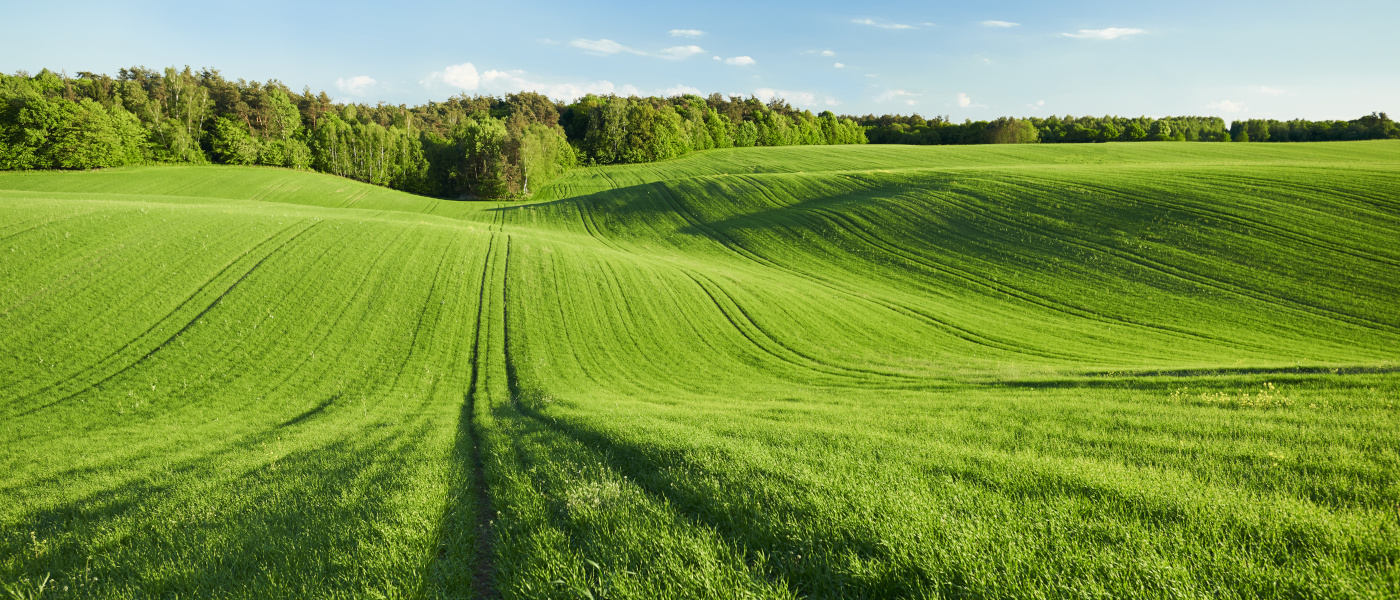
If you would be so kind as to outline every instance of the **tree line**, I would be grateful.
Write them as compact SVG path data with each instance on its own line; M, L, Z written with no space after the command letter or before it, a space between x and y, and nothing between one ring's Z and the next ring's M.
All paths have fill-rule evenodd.
M1233 122L1228 126L1218 117L1183 116L1158 118L1105 116L1028 118L1003 117L992 121L966 121L956 124L944 115L926 119L919 115L868 115L853 119L866 129L869 142L875 144L913 144L1074 143L1160 141L1243 142L1292 142L1400 139L1400 126L1382 112L1347 121L1310 121L1299 119L1285 121L1253 119Z
M1381 112L1350 121L1248 120L1227 124L1217 117L1083 117L1013 118L955 123L945 116L895 115L854 117L798 110L783 100L721 95L657 97L586 96L567 104L530 91L496 96L459 96L415 106L334 102L325 92L295 91L278 81L228 80L217 69L120 69L116 77L85 72L72 76L52 72L0 74L0 169L81 169L163 163L262 165L320 171L411 192L446 197L504 198L525 196L575 166L660 161L711 148L832 144L892 143L897 144L1072 143L1120 141L1315 141L1400 138L1400 127Z
M160 163L263 165L320 171L415 193L451 197L499 198L525 196L575 166L663 161L699 150L731 147L866 143L864 129L849 119L795 109L784 101L720 96L629 97L588 95L568 105L528 91L499 97L463 95L418 106L335 103L324 93L296 92L276 80L264 82L225 79L218 70L134 69L121 69L116 77L80 71L75 77L52 72L0 74L0 169L82 169Z

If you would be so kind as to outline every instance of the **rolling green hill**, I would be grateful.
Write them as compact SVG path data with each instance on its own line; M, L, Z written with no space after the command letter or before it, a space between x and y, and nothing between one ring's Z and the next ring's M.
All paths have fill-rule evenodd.
M0 173L0 536L0 580L12 593L62 597L457 597L697 598L1056 597L1387 598L1400 591L1400 142L1295 145L1173 144L929 147L889 146L793 147L706 151L669 162L574 170L523 205L426 199L323 175L253 167L149 167L70 173Z

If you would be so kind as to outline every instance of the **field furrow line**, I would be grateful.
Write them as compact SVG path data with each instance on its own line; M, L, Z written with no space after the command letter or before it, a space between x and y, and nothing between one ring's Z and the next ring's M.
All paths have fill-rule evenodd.
M202 293L208 286L221 277L240 260L271 242L295 226L291 225L269 236L262 241L232 259L214 275L207 280L179 305L162 318L157 320L142 333L129 340L121 347L89 366L85 371L89 371L98 368L103 364L117 356L148 335L163 323L167 321ZM31 399L50 390L62 382L54 382L37 391L30 394L27 399ZM80 372L72 377L77 377L84 372Z
M753 319L732 296L710 278L688 270L684 273L704 290L706 294L736 330L753 344L778 359L802 369L816 372L835 377L853 378L858 380L870 375L912 380L917 378L901 374L862 369L849 368L824 362L797 351L774 338L755 323ZM750 328L774 346L805 361L807 364L782 355L757 339L754 335L749 333ZM729 309L716 297L715 292L721 295L731 304L748 327L741 326ZM702 280L709 282L710 286L704 284Z
M866 231L851 218L839 218L846 224L848 229L870 244L933 271L947 275L990 293L992 297L1007 296L1033 306L1071 317L1089 319L1107 323L1142 327L1156 330L1160 332L1234 345L1244 348L1251 346L1232 340L1212 337L1163 325L1135 321L1124 317L1099 313L1089 309L1060 302L1048 297L999 281L990 280L967 270L938 262L917 253L875 241L872 233ZM1050 358L1083 358L1076 355L1053 355L1037 351L1031 353ZM836 213L829 209L812 209L835 218ZM1253 349L1266 349L1260 346Z
M377 252L350 294L345 295L340 310L336 311L334 320L331 325L316 343L318 351L323 346L326 340L340 330L340 324L362 296L366 298L366 308L359 312L359 321L348 331L363 331L367 320L371 313L369 309L370 299L379 289L369 285L372 276L378 271L381 264L396 253L394 251L407 235L407 228L399 228L397 236L385 243L382 252ZM296 367L287 370L282 378L275 384L268 387L268 393L280 390L293 377L311 360L309 355L299 358ZM241 347L245 340L225 348L221 357L230 355ZM317 263L330 253L332 247L328 246L317 259ZM276 307L271 309L281 311L281 302L287 298L283 296ZM342 253L351 247L347 244L338 247ZM306 268L310 271L314 261Z
M262 257L203 309L176 332L132 362L96 382L88 384L58 400L24 411L20 415L29 414L68 400L85 391L99 386L144 361L169 344L190 329L212 310L232 291L268 259L307 231L322 223L322 221L314 221L308 226L299 231ZM124 350L137 340L147 334L143 334L109 357L114 356ZM30 395L27 399L31 399L45 392L48 388ZM204 288L202 287L189 299L192 300ZM146 333L152 331L162 320L153 325ZM180 306L185 306L190 300Z
M1000 282L988 282L966 270L953 268L966 280L986 289L1008 293L1012 291L1025 301L1072 316L1097 320L1108 323L1120 324L1144 328L1182 337L1213 342L1238 348L1260 351L1272 351L1270 347L1238 340L1231 339L1161 323L1153 323L1132 319L1125 316L1102 313L1089 308L1068 303L1012 285ZM1050 240L1072 244L1063 238L1055 237L1043 232L1039 232L1035 234ZM991 233L997 238L1015 243L1011 237L1001 233ZM947 233L966 240L968 237L955 233ZM904 198L908 200L918 200L911 198ZM905 207L913 213L912 208Z
M888 298L862 294L853 290L846 289L844 284L827 280L810 273L772 263L771 266L826 287L832 290L856 299L872 303L894 312L926 323L952 337L977 346L998 350L1059 360L1081 358L1074 355L1059 355L1021 345L997 341L959 326L914 307ZM756 180L752 180L759 194L768 197L769 191ZM859 235L860 229L850 224L849 220L842 220L853 233ZM821 214L830 216L837 213L826 209L812 209ZM772 203L782 205L777 199L769 198Z
M934 271L976 284L999 295L1007 295L1037 307L1054 309L1023 295L1008 292L1009 287L1000 286L997 282L986 282L953 268L944 266L903 251L892 245L882 243L857 223L855 219L844 216L831 209L815 208L813 210L840 224L846 230L869 245L889 255L904 259ZM989 337L955 325L916 308L900 305L902 309L968 342L1001 350L1059 360L1075 360L1083 357L1066 353L1058 353Z
M720 244L734 253L763 267L785 272L816 284L856 300L871 303L896 313L912 317L931 324L956 338L978 345L1003 350L1007 350L979 340L980 336L956 327L932 316L885 298L860 293L847 288L842 283L833 282L810 273L779 264L748 250L731 238L723 235L702 223L699 217L687 211L668 189L662 190L679 215L694 227L707 233ZM768 190L755 181L756 189L761 195L768 196ZM872 372L886 376L908 377L904 375ZM774 204L782 204L775 199L768 198ZM1015 349L1010 351L1025 353L1025 350Z
M1400 267L1400 262L1394 259L1331 243L1336 241L1308 235L1302 231L1289 229L1243 215L1201 205L1169 200L1166 194L1153 195L1129 192L1119 188L1112 188L1097 184L1078 182L1074 185L1093 190L1099 194L1176 210L1196 216L1206 216L1229 223L1270 233L1279 238L1299 243L1311 247L1393 267ZM1309 189L1317 196L1344 197L1340 191L1335 189L1325 192L1320 188L1311 188L1295 181L1289 184L1294 187ZM1016 178L1026 182L1036 182L1041 190L1049 192L1054 189L1049 181L1019 174ZM1255 181L1257 185L1278 185L1278 181L1252 178L1232 174L1229 182Z
M422 330L424 315L428 313L430 302L434 297L442 271L442 267L450 255L450 247L458 238L453 237L448 248L442 249L430 286L418 313L418 317L411 335L407 351L395 372L395 378L392 387L396 387L404 370L417 350L417 342L419 334Z
M1399 332L1399 327L1339 312L1334 309L1268 295L1232 284L1218 278L1169 265L1129 251L1123 251L1090 241L1080 236L1066 232L1057 239L1064 243L1092 252L1113 256L1147 269L1155 271L1176 279L1202 285L1230 294L1268 304L1296 313L1323 318L1347 324ZM1025 224L1005 218L966 202L948 198L947 201L960 207L968 213L975 214L1009 227L1021 229L1031 228Z

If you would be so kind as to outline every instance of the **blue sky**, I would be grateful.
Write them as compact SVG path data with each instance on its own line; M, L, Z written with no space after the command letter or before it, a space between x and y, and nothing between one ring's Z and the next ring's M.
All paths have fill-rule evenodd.
M688 92L781 96L801 107L847 114L915 113L977 119L1005 115L1217 115L1226 118L1353 118L1372 111L1400 112L1400 34L1400 2L1393 0L1157 2L1099 1L1032 2L610 2L296 2L257 0L224 4L165 1L44 3L0 0L10 25L0 40L0 70L115 71L131 65L215 67L232 79L278 79L296 89L325 90L338 100L416 104L465 92L491 94L528 89L565 99L587 92L657 94Z

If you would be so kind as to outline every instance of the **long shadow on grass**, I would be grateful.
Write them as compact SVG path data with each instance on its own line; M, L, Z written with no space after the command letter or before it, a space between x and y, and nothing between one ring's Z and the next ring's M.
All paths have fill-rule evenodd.
M486 517L490 505L484 481L478 434L473 417L474 401L470 394L463 401L453 452L453 472L450 479L446 509L439 527L439 540L429 572L425 598L489 598L497 596L491 584L489 527Z
M195 458L171 470L149 471L118 487L93 493L64 505L23 515L19 528L0 537L0 555L17 558L0 575L5 580L37 579L48 572L57 584L71 586L81 595L113 595L214 597L235 589L252 596L270 597L339 592L359 596L410 591L421 584L414 572L366 574L361 556L386 552L374 523L388 515L374 514L392 503L392 493L402 487L396 480L415 454L413 446L427 435L433 423L427 421L387 432L388 423L371 424L334 442L302 449L230 477L211 472L209 457ZM223 479L212 501L181 491L188 480Z
M802 596L812 598L871 598L925 595L939 589L955 595L966 582L959 571L943 570L936 575L892 552L889 546L858 531L837 524L823 529L818 537L797 541L777 519L750 503L721 503L703 491L682 485L683 481L669 477L668 470L710 470L688 458L683 452L650 450L642 446L621 442L597 431L547 416L532 407L527 395L513 403L514 415L501 411L499 418L525 418L546 429L561 434L587 448L610 469L626 476L653 498L698 527L715 531L743 557L766 556L761 565L770 579L783 579ZM882 566L858 575L852 572L850 563L857 562ZM813 523L823 520L819 514L805 519ZM802 511L794 504L782 512Z

